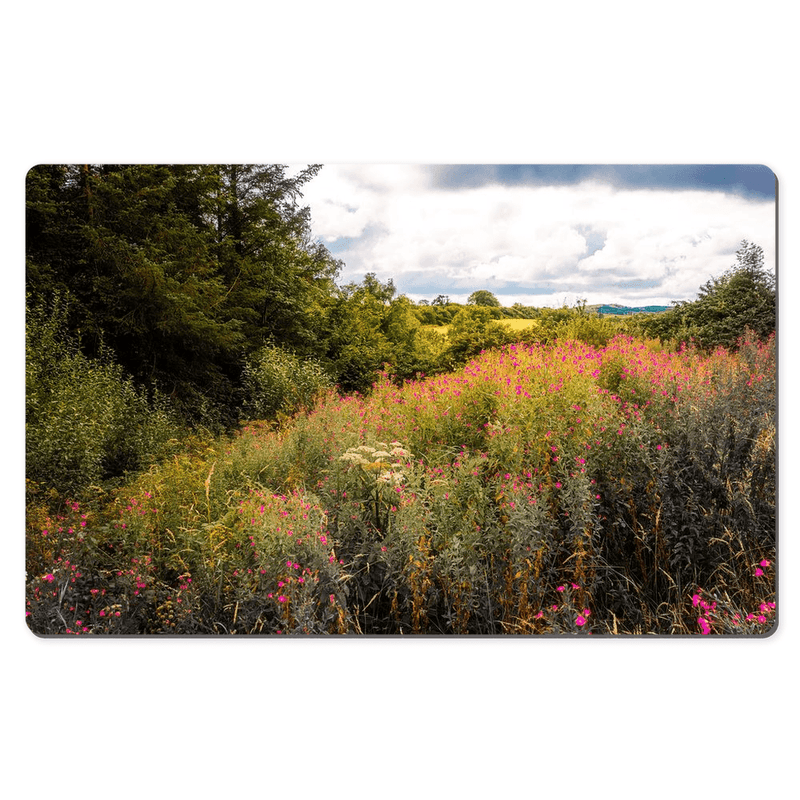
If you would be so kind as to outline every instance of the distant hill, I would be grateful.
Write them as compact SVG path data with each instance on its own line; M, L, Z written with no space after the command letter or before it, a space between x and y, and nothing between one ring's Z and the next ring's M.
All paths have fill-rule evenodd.
M606 304L608 305L591 306L592 311L596 310L599 315L628 315L638 313L660 313L669 310L670 306L656 305L651 305L639 307L632 307L615 304ZM586 311L591 310L587 305Z

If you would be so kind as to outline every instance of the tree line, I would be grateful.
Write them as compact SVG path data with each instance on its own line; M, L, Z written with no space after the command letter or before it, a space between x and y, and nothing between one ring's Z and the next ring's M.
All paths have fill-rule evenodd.
M430 303L415 304L371 273L360 283L336 284L342 265L311 233L309 209L301 205L302 189L321 169L313 165L291 176L282 165L103 165L39 165L28 171L26 191L26 283L29 318L33 309L60 309L62 328L87 359L110 355L138 387L165 395L188 421L222 429L237 424L246 401L246 380L255 362L281 348L302 364L315 364L343 391L367 391L385 363L402 379L453 362L439 358L444 345L433 333L419 330L422 325L449 325L465 307L440 294ZM492 319L531 316L536 310L518 305L505 310L490 292L475 291L467 305L490 309Z

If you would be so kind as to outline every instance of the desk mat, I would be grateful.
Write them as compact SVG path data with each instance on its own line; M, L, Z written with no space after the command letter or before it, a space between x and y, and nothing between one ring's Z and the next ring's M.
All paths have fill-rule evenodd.
M353 635L358 636L767 636L777 627L776 402L777 178L767 167L748 165L37 165L26 178L26 621L39 636Z

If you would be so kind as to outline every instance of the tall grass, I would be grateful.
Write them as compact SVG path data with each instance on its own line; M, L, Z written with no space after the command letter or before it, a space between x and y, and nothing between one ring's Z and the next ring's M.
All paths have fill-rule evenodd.
M211 448L162 462L121 490L114 503L80 520L81 509L68 507L59 519L35 519L29 526L29 621L36 632L238 633L677 634L767 632L775 620L775 342L743 341L735 352L664 351L658 343L618 335L601 345L561 338L549 344L517 344L481 354L457 371L397 386L383 379L368 396L325 393L311 412L299 412L278 426L255 422Z

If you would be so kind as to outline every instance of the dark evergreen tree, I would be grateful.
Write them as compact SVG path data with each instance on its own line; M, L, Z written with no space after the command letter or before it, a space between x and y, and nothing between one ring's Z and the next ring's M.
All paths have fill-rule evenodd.
M74 299L71 326L89 356L99 351L104 342L115 351L118 362L139 382L163 389L192 415L234 421L245 357L269 341L286 343L301 351L313 351L320 315L318 311L332 289L338 264L322 245L311 241L308 210L299 207L300 187L319 170L315 166L289 177L284 166L100 165L35 166L27 175L27 288L32 297L44 297L56 290L68 291Z
M312 166L291 177L286 175L286 166L224 165L218 167L218 185L216 203L217 254L228 291L225 304L226 316L241 322L249 347L259 347L269 340L285 344L304 354L313 352L319 335L318 325L321 307L334 288L333 281L341 266L321 244L312 241L310 231L310 211L298 204L302 186L318 173L320 166Z

